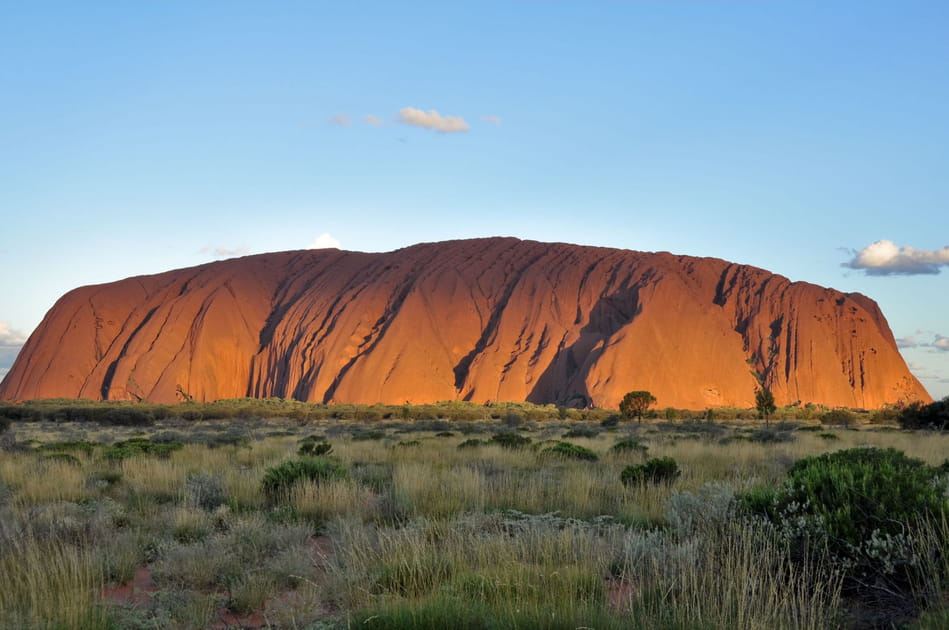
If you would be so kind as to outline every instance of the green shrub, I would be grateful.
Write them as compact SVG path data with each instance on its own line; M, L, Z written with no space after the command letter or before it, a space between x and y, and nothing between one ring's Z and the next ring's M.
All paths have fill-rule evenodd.
M836 434L824 432L818 434L818 437L828 441L832 441L839 440L839 438Z
M458 444L457 448L462 449L472 448L485 446L489 443L488 441L475 438L471 438L463 441Z
M68 452L79 451L86 455L91 455L94 451L97 445L87 441L62 441L58 442L54 442L41 445L38 449L45 452Z
M945 496L947 479L940 476L940 469L908 457L896 449L855 448L801 459L789 470L787 480L780 488L756 490L745 495L741 500L746 509L769 520L790 543L797 557L803 561L811 549L824 548L831 554L832 564L842 570L848 592L876 615L868 625L892 625L916 610L912 586L921 580L922 566L914 548L914 528L922 521L942 518L949 507Z
M385 437L385 432L380 430L360 430L352 434L352 440L357 441L369 441L380 440Z
M672 483L681 473L675 460L670 457L661 457L648 460L643 464L628 466L621 472L621 481L625 486L642 485L648 482L658 485L664 483Z
M323 457L303 457L296 460L285 462L266 471L262 483L265 494L271 499L276 497L298 481L307 480L318 482L345 477L345 470L334 460Z
M905 429L923 429L944 431L949 429L949 396L926 406L916 401L904 409L897 418L901 427Z
M850 426L854 419L854 415L848 411L844 410L830 410L821 415L820 422L824 425L837 425L845 427Z
M185 491L188 502L207 511L212 511L226 502L226 495L220 477L216 475L206 474L189 473L186 478Z
M301 440L297 453L300 456L322 456L329 455L332 450L332 445L326 441L324 437L310 436Z
M70 453L54 452L43 455L46 460L60 462L79 466L81 463L79 459Z
M627 438L617 442L609 449L613 452L618 454L625 453L637 453L644 456L648 450L648 447L639 440L634 438Z
M781 430L776 427L764 427L753 430L748 436L749 441L767 444L790 442L794 441L795 437L791 431L787 430Z
M600 426L607 428L612 428L616 427L623 418L623 416L619 414L611 414L600 422Z
M440 431L434 435L436 436L434 437L441 437L439 438L449 437L453 437L455 434L451 431Z
M394 447L418 447L422 445L422 442L419 440L406 440L397 442Z
M573 438L594 438L599 434L599 430L592 427L585 427L581 426L572 428L562 435L562 438L566 439Z
M151 455L164 458L168 457L172 452L183 448L183 444L179 442L155 443L145 438L133 438L128 440L117 442L105 450L103 455L106 459L115 460L120 460L131 457L141 455Z
M523 436L510 432L502 432L496 434L491 437L491 442L504 448L513 449L520 449L526 447L531 441L530 437Z
M584 461L597 461L598 457L595 452L587 448L569 442L559 441L552 446L545 448L541 451L541 455L553 456Z

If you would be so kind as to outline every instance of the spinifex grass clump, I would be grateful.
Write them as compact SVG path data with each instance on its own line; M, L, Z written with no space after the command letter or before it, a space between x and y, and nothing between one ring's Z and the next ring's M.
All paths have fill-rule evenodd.
M385 436L385 432L380 430L360 430L352 433L352 440L357 441L367 441L382 440Z
M643 464L628 466L621 472L621 481L625 486L640 485L651 483L657 485L664 483L672 483L681 473L674 459L670 457L661 457L648 460Z
M614 453L637 453L644 456L648 450L648 447L639 440L634 438L627 438L617 442L609 449Z
M844 576L846 592L868 610L867 625L889 625L918 612L912 586L922 580L920 560L914 548L915 531L922 522L943 519L949 508L946 497L947 481L938 468L926 465L923 461L907 457L897 449L855 448L802 459L789 470L786 482L779 488L764 488L749 493L742 499L746 508L772 522L803 560L812 549L825 547Z
M265 494L272 499L276 498L286 491L296 482L306 480L318 482L341 478L346 475L346 471L335 460L324 457L302 457L296 460L290 461L268 469L265 474L262 483Z
M595 438L600 432L599 430L593 427L578 426L572 428L562 435L563 439L574 438Z
M88 456L92 454L96 448L97 444L82 440L76 440L72 441L62 441L46 443L38 447L38 450L51 453L80 452Z
M459 449L464 449L480 447L485 446L490 443L488 441L476 438L470 438L459 443L457 447Z
M525 447L530 444L531 439L525 436L520 435L516 433L506 431L492 435L491 442L504 448L513 449L520 449Z
M156 443L144 438L134 438L117 442L105 450L103 455L107 459L116 460L120 460L139 455L153 455L159 457L167 457L173 452L183 448L183 444L179 442L172 442Z
M541 455L548 456L554 456L571 459L586 461L597 461L598 457L595 452L587 448L569 442L559 441L552 446L545 448L541 451Z
M324 437L318 436L309 436L300 441L300 445L298 449L298 455L303 456L322 456L329 455L332 450L332 446Z

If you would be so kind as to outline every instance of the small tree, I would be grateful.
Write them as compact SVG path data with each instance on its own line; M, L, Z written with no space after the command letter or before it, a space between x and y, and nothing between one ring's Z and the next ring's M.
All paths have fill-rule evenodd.
M763 386L755 389L755 402L759 417L767 422L771 415L776 411L776 407L774 397L771 391L767 388Z
M619 406L620 413L627 419L637 418L641 422L643 415L648 408L658 400L648 391L639 390L629 392L624 396Z

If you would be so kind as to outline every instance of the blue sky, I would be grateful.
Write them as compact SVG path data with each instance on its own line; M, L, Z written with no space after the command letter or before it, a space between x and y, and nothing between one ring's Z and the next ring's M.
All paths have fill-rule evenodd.
M352 250L385 251L423 241L496 235L715 257L760 266L790 278L865 294L879 302L913 370L935 398L949 395L949 120L949 3L934 0L688 1L646 2L112 2L0 2L0 374L57 298L70 288L201 263L230 255L305 248L322 239Z

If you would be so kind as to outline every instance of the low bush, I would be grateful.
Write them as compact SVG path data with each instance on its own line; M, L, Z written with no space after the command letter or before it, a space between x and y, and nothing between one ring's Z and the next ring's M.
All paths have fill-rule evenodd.
M81 465L80 460L75 456L69 453L59 452L54 452L43 455L45 460L53 461L70 464L78 466Z
M297 452L301 456L322 456L329 455L332 450L332 445L326 441L325 437L315 436L309 436L300 441L300 445Z
M189 473L186 479L185 488L188 503L207 511L212 511L226 502L226 495L219 475Z
M892 448L884 449L864 447L838 451L800 460L789 470L787 479L781 487L757 489L744 495L741 501L747 510L770 521L789 542L801 562L811 555L811 549L825 548L836 566L843 572L848 593L874 614L867 626L892 625L917 612L912 586L922 580L920 560L913 545L913 530L921 521L943 519L949 507L946 497L947 481L939 470Z
M639 440L634 438L628 438L616 442L610 449L611 452L618 453L637 453L644 456L648 450L648 447Z
M941 400L925 405L916 401L904 409L899 415L897 419L902 429L923 429L944 431L949 430L949 396Z
M510 432L502 432L496 434L491 437L491 442L504 448L513 449L522 449L531 443L531 438Z
M595 428L579 426L572 428L562 435L562 438L566 439L577 438L594 438L601 432Z
M661 457L648 460L643 464L628 466L621 472L621 481L625 486L640 485L651 483L657 485L665 483L670 485L681 473L675 460L670 457Z
M57 452L61 453L72 452L81 452L86 455L91 455L98 445L87 441L82 440L80 441L63 441L47 443L38 447L38 450L46 452Z
M488 441L475 438L471 438L463 441L458 444L457 448L461 449L465 449L485 446L489 443Z
M120 460L135 456L144 455L151 455L164 458L170 456L171 453L182 448L183 444L179 442L155 443L145 438L132 438L132 439L121 441L115 443L104 451L103 455L106 459L115 460Z
M385 437L385 432L380 430L360 430L352 434L352 441L371 441L380 440Z
M600 422L600 426L607 428L614 428L618 426L619 422L623 420L623 415L613 413L608 416Z
M559 441L552 446L545 448L541 451L541 455L550 456L556 456L568 459L572 459L584 461L598 461L598 455L593 451L587 448L568 442Z
M846 410L839 409L826 412L820 416L820 422L824 425L836 425L846 427L851 425L854 420L854 415Z
M335 460L324 457L303 457L296 460L286 462L266 470L262 483L265 494L272 499L278 496L296 482L303 480L318 482L345 477L346 472Z
M773 427L764 427L753 430L747 437L751 441L766 444L783 443L795 441L795 437L791 431L778 429Z

